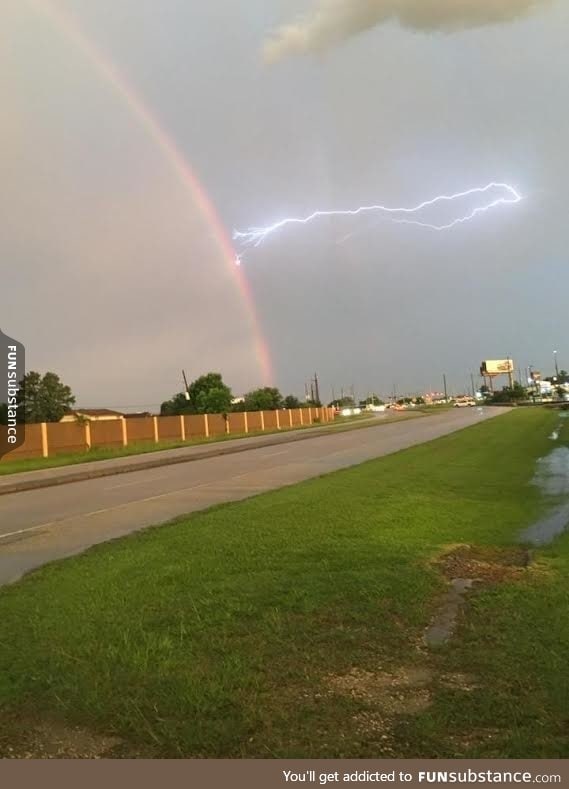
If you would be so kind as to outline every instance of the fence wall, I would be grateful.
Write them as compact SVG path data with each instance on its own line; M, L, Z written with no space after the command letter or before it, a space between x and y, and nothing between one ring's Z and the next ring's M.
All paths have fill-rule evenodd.
M117 448L135 443L164 441L181 442L231 434L235 435L266 431L285 430L300 426L334 421L334 409L324 408L302 408L289 410L231 413L226 416L219 414L124 418L102 421L26 424L24 444L0 458L0 462L27 458L50 457L60 454L82 452L97 447ZM0 437L7 428L0 425Z
M32 424L26 425L25 434L25 440L22 445L10 451L4 458L13 460L42 457L42 432L47 433L47 426L45 424ZM2 437L2 446L7 446L6 433ZM0 431L7 433L7 427L0 424Z
M107 446L116 448L125 445L123 430L123 424L127 421L120 419L109 421L94 421L89 423L90 439L91 447L100 447Z

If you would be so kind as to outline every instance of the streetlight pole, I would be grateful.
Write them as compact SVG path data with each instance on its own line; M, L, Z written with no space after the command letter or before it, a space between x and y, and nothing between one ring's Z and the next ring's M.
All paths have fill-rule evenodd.
M553 351L554 357L554 361L556 377L558 380L559 376L559 373L557 355L557 350L555 350Z

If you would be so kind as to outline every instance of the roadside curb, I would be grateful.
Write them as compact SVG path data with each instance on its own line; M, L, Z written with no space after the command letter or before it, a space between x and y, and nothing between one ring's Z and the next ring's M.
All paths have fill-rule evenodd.
M366 429L382 426L387 423L370 420L369 424L356 424L348 427L318 428L313 431L292 431L288 433L275 433L273 437L267 440L246 439L247 443L239 446L226 445L188 455L182 455L171 457L150 457L144 461L125 463L115 467L95 468L43 479L15 481L4 484L0 476L0 496L32 490L56 486L114 475L146 470L159 467L173 465L238 453L261 448L326 436L358 429Z

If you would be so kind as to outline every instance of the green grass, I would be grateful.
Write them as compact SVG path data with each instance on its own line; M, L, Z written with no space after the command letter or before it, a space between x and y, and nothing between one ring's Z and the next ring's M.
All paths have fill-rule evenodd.
M473 594L455 637L448 645L430 653L417 647L445 585L432 560L451 543L505 547L545 509L538 489L529 485L537 458L553 448L548 437L559 416L540 409L519 410L425 445L239 503L220 506L91 550L82 556L47 566L15 585L0 590L0 698L0 751L33 721L62 722L121 737L125 744L115 754L180 757L487 757L569 757L567 714L569 682L566 661L569 648L568 592L569 536L537 554L539 572ZM333 692L334 680L353 670L394 673L416 666L431 670L431 706L419 712L391 711L382 696ZM458 672L474 676L475 690L445 687L440 678ZM567 419L562 440L569 443Z
M0 462L0 476L44 469L131 456L184 447L215 443L245 438L251 438L265 435L304 430L312 428L340 429L342 424L365 421L371 417L365 415L343 418L339 421L332 423L315 423L311 425L296 426L292 428L286 427L279 429L260 431L252 431L248 433L237 433L192 439L185 441L180 440L146 441L135 442L125 447L95 447L88 451L69 453L63 453L47 458L31 458L11 460L7 459Z

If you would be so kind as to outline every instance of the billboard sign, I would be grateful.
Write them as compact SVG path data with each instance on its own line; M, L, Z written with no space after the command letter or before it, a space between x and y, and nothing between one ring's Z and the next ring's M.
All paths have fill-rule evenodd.
M514 365L512 359L508 359L504 360L487 360L482 362L480 370L482 376L494 376L512 373L514 369Z

